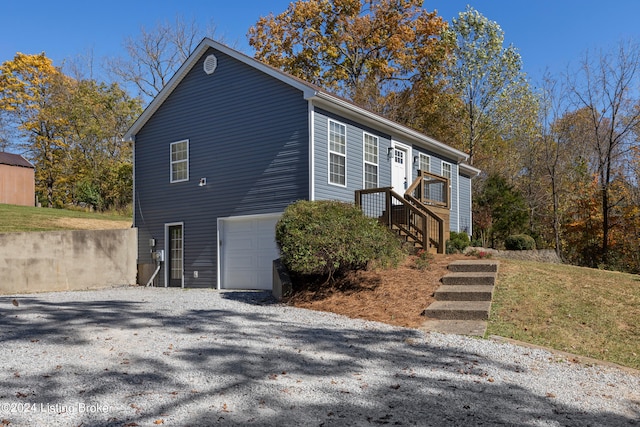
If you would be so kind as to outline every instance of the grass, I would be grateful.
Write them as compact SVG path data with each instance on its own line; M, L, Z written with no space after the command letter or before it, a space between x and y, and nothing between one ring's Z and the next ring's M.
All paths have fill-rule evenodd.
M0 233L13 232L47 231L71 229L125 228L131 225L131 217L118 215L94 213L61 209L56 209L29 207L3 204L0 204Z
M523 261L501 260L498 281L494 296L487 334L502 336L555 349L640 369L640 277L636 275L571 266Z

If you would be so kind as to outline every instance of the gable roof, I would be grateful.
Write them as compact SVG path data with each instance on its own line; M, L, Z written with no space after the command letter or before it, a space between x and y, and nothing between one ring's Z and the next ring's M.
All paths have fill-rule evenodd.
M0 164L5 164L5 165L22 167L31 168L35 168L35 166L24 158L23 156L15 154L4 152L0 152Z
M314 104L349 115L374 127L383 129L393 137L400 138L406 138L407 142L411 141L423 146L435 152L454 159L460 163L469 159L467 154L412 129L381 116L340 97L330 93L319 87L291 75L208 38L204 38L165 86L152 101L134 123L124 136L124 140L132 140L194 66L205 52L210 48L215 49L303 92L304 99L312 101Z

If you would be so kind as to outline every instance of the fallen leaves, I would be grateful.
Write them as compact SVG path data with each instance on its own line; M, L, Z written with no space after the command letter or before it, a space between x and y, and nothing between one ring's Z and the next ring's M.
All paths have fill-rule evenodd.
M19 302L15 299L14 300L13 298L12 303L15 307L18 307L19 306Z

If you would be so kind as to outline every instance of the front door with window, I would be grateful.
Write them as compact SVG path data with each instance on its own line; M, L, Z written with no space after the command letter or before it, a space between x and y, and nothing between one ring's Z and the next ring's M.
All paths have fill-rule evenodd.
M166 264L168 280L167 281L167 286L172 287L182 287L184 274L183 267L183 228L182 223L178 225L169 225L167 229L168 235L168 247Z
M408 151L406 148L399 146L395 146L392 151L393 156L391 160L392 164L392 186L394 191L400 195L404 195L405 190L408 188L409 182L408 183L409 178L407 175L407 165Z

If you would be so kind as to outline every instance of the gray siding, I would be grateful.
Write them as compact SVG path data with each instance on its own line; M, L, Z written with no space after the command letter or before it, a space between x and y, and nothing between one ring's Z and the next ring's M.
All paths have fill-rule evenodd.
M316 200L338 200L353 202L354 198L354 191L364 188L363 132L379 136L379 161L378 165L379 181L379 187L391 186L391 176L392 160L387 154L387 150L392 144L391 136L322 109L316 108L314 112L314 192ZM329 120L333 120L347 126L346 172L346 187L330 184L328 176L329 165L328 136L328 126ZM430 156L430 171L435 174L442 174L442 161L452 164L451 193L451 207L450 228L453 232L458 230L458 166L455 160L444 158L422 147L413 144L411 156L408 160L412 165L412 180L417 177L418 165L414 163L413 157L421 152ZM468 212L462 212L459 218L470 221L470 207ZM403 143L402 139L396 142Z
M308 105L299 91L214 49L209 49L158 109L135 137L135 224L139 229L139 263L150 262L149 237L157 239L159 249L164 247L164 223L184 222L184 244L185 286L216 286L217 246L217 217L281 212L292 201L309 198ZM170 143L189 139L189 181L170 184ZM219 59L217 69L211 76L204 73L202 63L211 52ZM200 178L207 178L207 186L198 186ZM160 283L164 285L164 271L160 271ZM196 269L199 279L192 278Z
M471 187L472 179L463 175L459 175L459 192L460 212L459 231L465 231L470 235L472 232L472 218L471 195Z
M364 188L364 160L363 156L364 146L364 131L378 137L378 181L380 187L391 186L391 170L390 161L387 155L387 148L391 146L391 140L389 136L366 126L362 125L340 116L321 109L314 109L314 191L316 200L339 200L349 202L354 202L355 191ZM328 142L328 124L330 119L347 126L346 145L346 187L330 184L328 174L329 167Z

